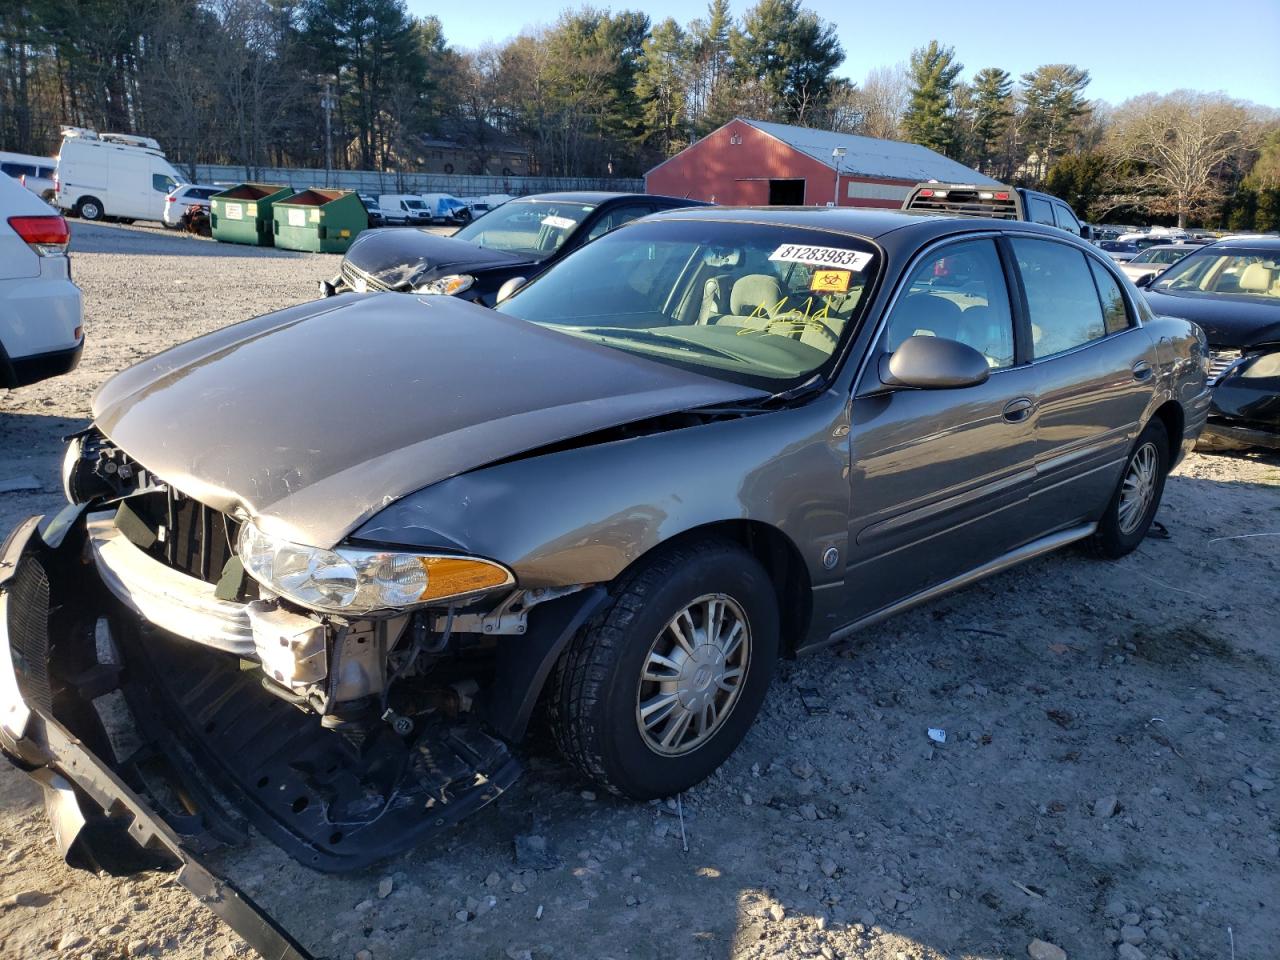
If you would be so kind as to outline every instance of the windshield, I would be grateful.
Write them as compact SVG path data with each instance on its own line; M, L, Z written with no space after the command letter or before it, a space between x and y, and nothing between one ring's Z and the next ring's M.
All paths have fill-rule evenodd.
M1186 257L1167 270L1151 288L1159 291L1249 297L1265 297L1280 301L1280 251L1239 249L1226 250L1206 248Z
M827 364L860 318L865 296L878 270L880 258L869 241L840 234L757 224L675 220L637 223L593 241L498 306L498 310L577 337L711 375L776 390L804 380Z
M455 233L454 237L480 246L512 253L531 256L541 259L554 253L589 213L594 209L594 205L573 202L540 200L542 201L512 201L484 215Z
M415 199L410 199L403 201L405 207L410 209L421 210L427 209L423 201Z
M1150 248L1132 259L1134 263L1172 264L1187 254L1187 251L1156 248Z

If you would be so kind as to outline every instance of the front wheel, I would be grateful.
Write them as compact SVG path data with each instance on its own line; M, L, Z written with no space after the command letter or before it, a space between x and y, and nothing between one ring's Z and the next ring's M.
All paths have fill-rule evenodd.
M610 605L574 639L558 664L548 705L553 732L563 755L590 778L614 793L640 800L677 794L706 778L733 752L754 720L769 686L778 652L779 628L776 595L767 573L752 555L728 541L707 540L666 550L615 584Z
M88 221L101 221L104 217L104 212L100 201L93 197L85 197L80 199L76 205L75 212L81 218Z
M1153 418L1144 428L1126 462L1120 483L1098 525L1092 544L1096 553L1108 558L1117 559L1133 551L1145 537L1160 505L1170 461L1168 432L1161 421Z

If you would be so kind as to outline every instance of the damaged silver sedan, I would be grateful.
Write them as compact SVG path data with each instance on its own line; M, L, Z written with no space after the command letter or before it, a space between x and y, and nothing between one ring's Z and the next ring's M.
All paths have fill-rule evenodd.
M491 310L450 298L352 294L259 317L177 347L118 375L96 396L93 425L70 443L63 474L69 506L57 517L16 530L0 557L0 744L46 786L68 857L101 866L141 847L201 877L194 856L255 826L302 862L326 871L359 868L449 826L507 790L520 772L519 746L533 720L548 723L566 759L602 787L637 800L674 794L709 776L741 741L763 701L776 660L844 638L863 625L1069 543L1085 541L1112 558L1135 548L1153 520L1167 475L1206 420L1205 340L1193 323L1155 316L1114 266L1087 244L1035 224L834 211L703 209L673 212L633 223L586 246ZM229 887L200 897L227 915L248 910ZM257 940L284 956L283 932L255 920Z

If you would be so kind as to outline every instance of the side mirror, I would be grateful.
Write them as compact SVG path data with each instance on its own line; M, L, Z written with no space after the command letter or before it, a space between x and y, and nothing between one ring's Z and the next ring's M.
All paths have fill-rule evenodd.
M1081 236L1083 240L1092 241L1094 238L1094 232L1092 227L1087 224L1081 224Z
M1151 273L1144 274L1135 281L1135 286L1139 288L1146 288L1150 286L1156 278L1157 274L1153 272Z
M960 388L978 385L986 381L990 374L990 368L985 357L972 347L951 339L929 336L912 336L907 339L891 354L882 356L880 364L880 375L882 382L889 386L900 386L928 389Z
M495 306L509 298L528 281L523 277L518 276L511 278L504 282L498 290L495 297Z

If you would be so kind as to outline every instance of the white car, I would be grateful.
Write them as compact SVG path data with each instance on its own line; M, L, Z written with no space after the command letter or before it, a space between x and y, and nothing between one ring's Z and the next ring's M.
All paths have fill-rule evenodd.
M170 191L166 198L162 220L164 226L176 229L182 226L184 214L192 207L198 207L208 212L211 206L210 199L213 195L227 189L226 187L206 184L183 184Z
M1189 254L1199 249L1199 245L1187 243L1173 243L1150 246L1120 265L1121 270L1135 283L1144 276L1160 273Z
M47 192L51 193L54 186L54 175L56 167L56 158L5 152L0 151L0 172L20 181L23 186L38 196L45 198Z
M79 360L84 341L81 292L71 280L68 255L69 231L65 218L10 177L0 175L0 387L14 389L73 370Z

